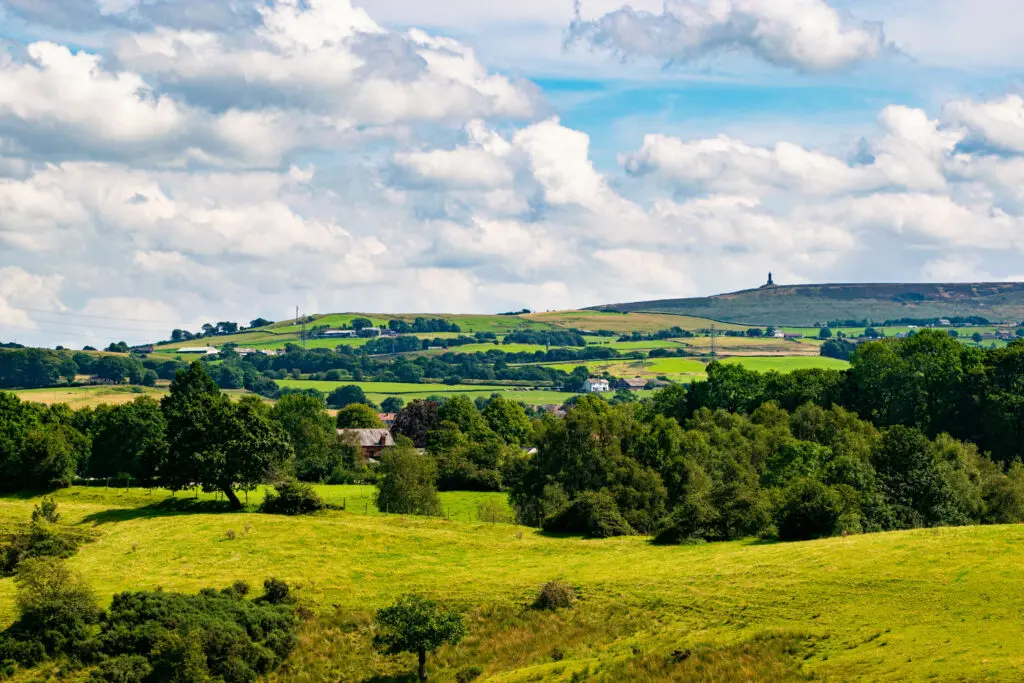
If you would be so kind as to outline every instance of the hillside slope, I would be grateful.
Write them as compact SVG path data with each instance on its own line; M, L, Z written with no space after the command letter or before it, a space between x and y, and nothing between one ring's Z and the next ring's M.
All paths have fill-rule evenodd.
M518 526L335 512L304 518L154 507L165 496L142 490L72 488L55 494L67 522L95 526L100 538L82 548L69 564L84 574L105 604L116 591L156 588L192 592L242 579L257 587L267 575L289 580L318 615L306 626L290 662L273 680L406 680L414 658L387 659L372 651L370 614L402 593L415 590L439 597L467 613L469 637L457 648L444 648L430 659L432 680L454 681L456 672L478 665L482 681L573 680L621 681L714 680L1017 680L1024 664L1019 618L1024 608L1024 526L924 529L791 544L745 541L676 547L657 546L640 537L599 540L554 536ZM542 583L559 576L578 588L583 600L572 610L540 612L526 608ZM38 498L0 498L0 524L24 523ZM14 580L0 579L0 617L9 623L14 611ZM38 670L16 680L40 680Z
M994 322L1018 322L1024 320L1024 283L961 283L957 284L830 284L774 286L706 297L623 303L594 307L590 310L642 311L697 316L733 323L804 327L837 319L868 319L878 322L902 318L928 318L962 316L982 316Z

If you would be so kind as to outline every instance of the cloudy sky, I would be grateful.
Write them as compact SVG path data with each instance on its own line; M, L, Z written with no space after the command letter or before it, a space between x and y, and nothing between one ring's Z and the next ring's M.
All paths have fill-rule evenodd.
M624 301L709 294L760 285L770 269L781 282L1024 280L1024 27L1016 20L1020 0L664 0L515 0L217 0L0 0L0 341L69 346L165 338L172 327L198 328L203 321L291 318L297 305L305 312L495 312L517 308L558 309Z

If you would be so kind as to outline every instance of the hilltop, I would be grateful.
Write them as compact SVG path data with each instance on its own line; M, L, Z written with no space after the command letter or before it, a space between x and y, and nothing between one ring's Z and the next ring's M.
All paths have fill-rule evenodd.
M878 322L908 318L920 319L979 316L994 322L1016 322L1024 320L1024 283L970 283L936 284L893 283L889 284L843 284L775 285L706 297L673 299L596 306L589 310L631 312L647 312L694 316L741 324L764 325L809 326L837 319L870 320Z

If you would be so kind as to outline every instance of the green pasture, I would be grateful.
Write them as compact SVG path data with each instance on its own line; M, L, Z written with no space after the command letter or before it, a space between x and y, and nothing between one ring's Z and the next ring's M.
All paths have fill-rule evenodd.
M719 330L741 330L747 327L742 325L725 323L698 317L658 313L633 313L625 314L596 311L571 310L530 314L522 317L531 321L545 323L559 327L594 330L609 330L623 333L640 332L649 333L677 327L687 330L709 329L713 326Z
M846 361L818 356L799 356L795 357L775 356L765 356L761 357L730 357L720 359L722 363L731 364L740 364L749 370L761 372L775 371L784 373L802 369L836 369L841 370L849 368L850 364Z
M157 589L193 592L242 579L257 587L270 575L289 581L313 612L286 667L272 681L405 680L415 658L386 659L372 651L371 612L409 591L431 595L466 613L468 636L459 646L440 649L428 662L432 680L454 681L457 670L479 665L485 681L596 681L1019 680L1024 667L1024 632L1018 627L1024 608L1024 526L935 528L788 544L750 540L685 546L655 546L643 537L590 540L542 533L530 528L463 520L458 513L450 520L359 513L355 491L347 510L297 517L159 506L166 493L75 488L56 493L65 522L96 528L99 537L67 562L86 577L104 604L118 591ZM574 608L553 613L527 609L542 583L559 577L578 589L581 599ZM0 519L7 526L25 522L38 498L16 496L0 499ZM9 623L14 613L14 580L0 579L0 613ZM470 515L479 494L457 494ZM44 680L44 671L18 674L16 680Z

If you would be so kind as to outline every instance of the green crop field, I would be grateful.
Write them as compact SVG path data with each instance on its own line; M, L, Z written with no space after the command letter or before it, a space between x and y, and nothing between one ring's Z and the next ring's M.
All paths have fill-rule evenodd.
M299 596L315 611L286 667L271 678L277 681L402 680L414 666L414 658L389 659L373 653L369 615L410 590L440 598L467 614L468 636L458 647L445 647L428 659L432 680L454 681L457 670L481 666L483 681L622 680L1018 680L1024 664L1024 637L1017 626L1024 608L1024 526L939 528L793 543L736 542L664 547L639 537L593 540L542 534L531 528L475 522L360 514L354 509L296 518L250 513L193 512L155 507L164 494L75 488L56 494L66 522L94 527L100 536L67 562L86 577L104 603L118 591L159 588L192 592L241 579L258 586L269 575L297 584ZM526 608L542 583L558 576L577 587L582 600L571 610L540 612ZM0 517L7 526L24 521L38 498L0 498ZM13 579L0 579L0 616L13 618ZM18 680L39 680L47 671L19 674ZM470 514L476 494L459 494Z
M818 356L796 357L767 357L732 357L720 359L724 363L734 363L743 365L746 369L761 372L776 371L785 373L800 369L837 369L841 370L849 368L850 364L846 361Z

